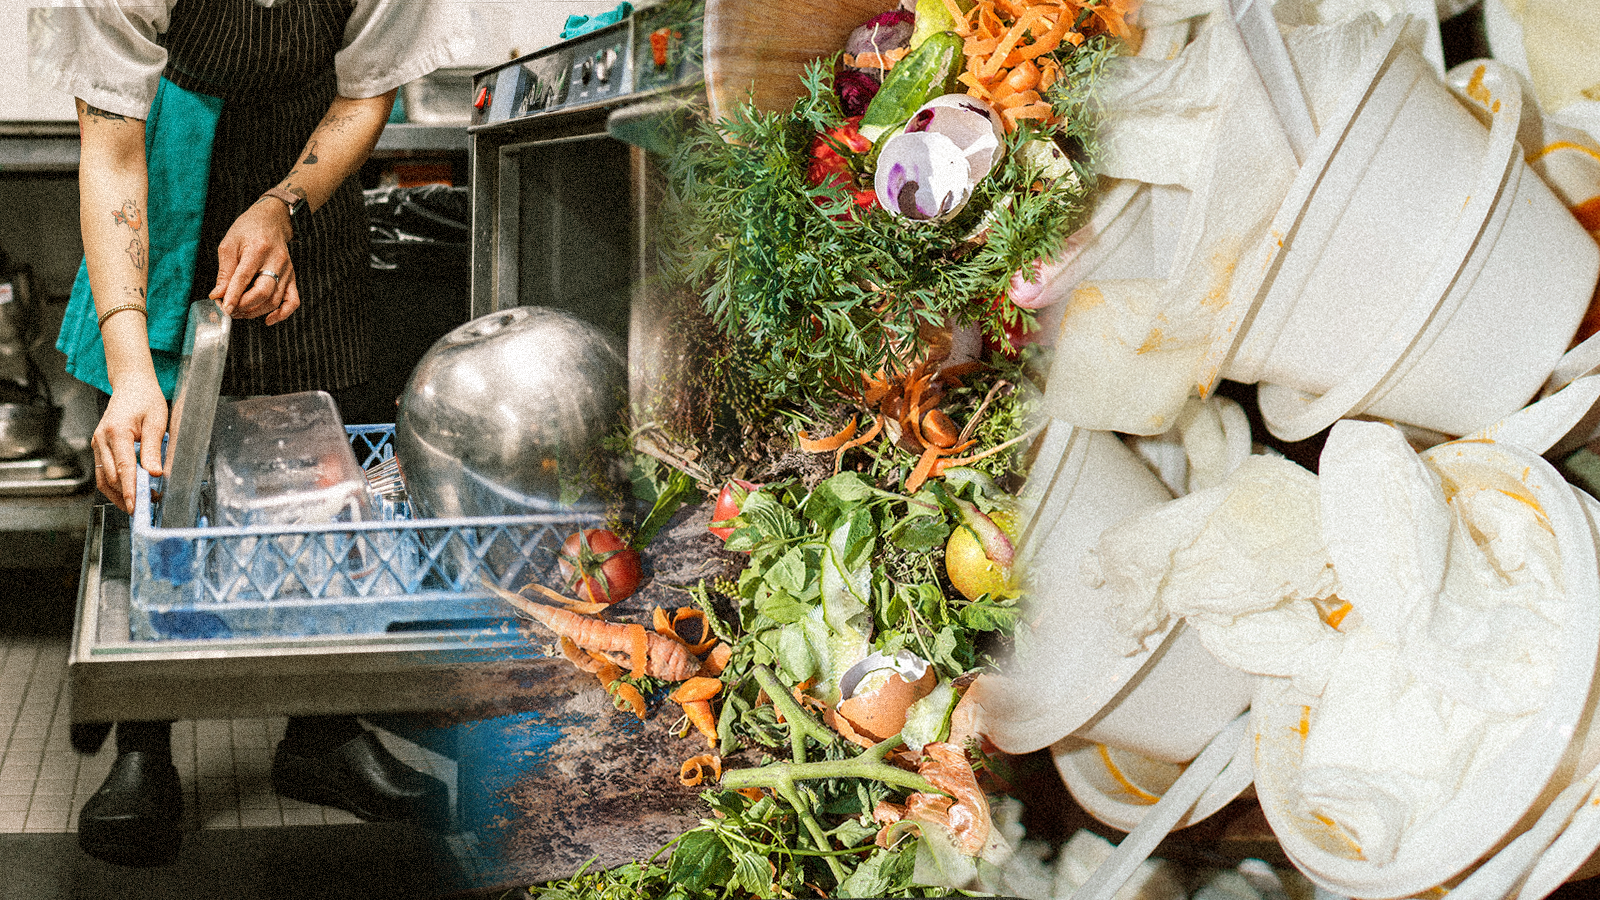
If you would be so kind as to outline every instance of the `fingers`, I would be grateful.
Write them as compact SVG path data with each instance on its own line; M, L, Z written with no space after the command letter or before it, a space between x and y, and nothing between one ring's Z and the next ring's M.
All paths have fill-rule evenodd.
M132 513L137 492L137 471L141 463L151 477L163 475L159 435L165 434L166 414L164 403L150 406L137 424L125 423L110 410L94 433L91 444L94 461L96 486L110 501L125 513ZM158 435L155 439L144 443L140 437L144 434Z
M213 289L211 295L232 317L246 319L267 315L281 307L294 283L293 264L286 253L261 254L247 254L241 258L224 280L219 271L219 286Z
M264 324L269 326L274 325L284 320L299 308L300 300L294 275L291 270L284 278L285 286L283 290L281 302L276 308L269 312L264 320Z
M218 301L224 311L235 318L246 319L266 316L274 317L267 325L281 321L299 305L294 269L288 245L293 233L283 223L281 202L271 201L265 204L258 203L239 216L218 246L218 265L217 278L209 296Z

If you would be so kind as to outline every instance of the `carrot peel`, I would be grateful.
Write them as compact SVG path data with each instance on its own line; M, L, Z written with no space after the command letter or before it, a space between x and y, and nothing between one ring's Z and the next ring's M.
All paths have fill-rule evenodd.
M648 662L648 641L646 633L642 625L634 623L626 626L629 639L631 643L630 657L632 666L632 678L642 678L646 673Z
M712 754L701 754L685 761L682 765L680 771L680 783L686 786L697 786L703 783L708 772L713 780L720 779L721 771L721 758Z
M803 431L798 434L798 441L801 450L814 453L831 452L837 449L855 436L858 426L857 417L852 417L851 421L839 431L829 436L818 438L813 438Z
M709 746L715 747L717 743L717 730L715 717L712 712L710 700L692 700L681 704L689 721L707 740Z
M676 702L683 703L699 701L708 701L720 691L723 682L714 677L698 676L684 682L669 695L670 699Z

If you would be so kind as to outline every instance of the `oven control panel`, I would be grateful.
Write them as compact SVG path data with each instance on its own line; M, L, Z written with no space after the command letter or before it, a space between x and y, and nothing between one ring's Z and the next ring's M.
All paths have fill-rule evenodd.
M625 20L479 73L475 78L471 127L485 127L540 116L602 107L684 85L698 83L703 77L700 57L702 4L672 3L641 9Z

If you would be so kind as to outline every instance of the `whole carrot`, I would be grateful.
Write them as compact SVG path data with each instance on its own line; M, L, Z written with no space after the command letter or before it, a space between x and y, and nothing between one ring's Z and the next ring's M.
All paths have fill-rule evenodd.
M624 653L630 657L636 674L644 674L674 682L686 680L698 673L700 665L683 642L645 631L641 626L612 623L532 601L511 592L497 589L497 595L558 636L567 638L580 648L603 653Z

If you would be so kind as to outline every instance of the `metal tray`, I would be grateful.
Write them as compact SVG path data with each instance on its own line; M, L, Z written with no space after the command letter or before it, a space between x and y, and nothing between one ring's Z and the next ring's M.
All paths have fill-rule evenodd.
M50 454L36 458L0 461L0 497L26 497L67 496L81 492L93 483L93 467L87 450L76 450L64 444L58 444Z

